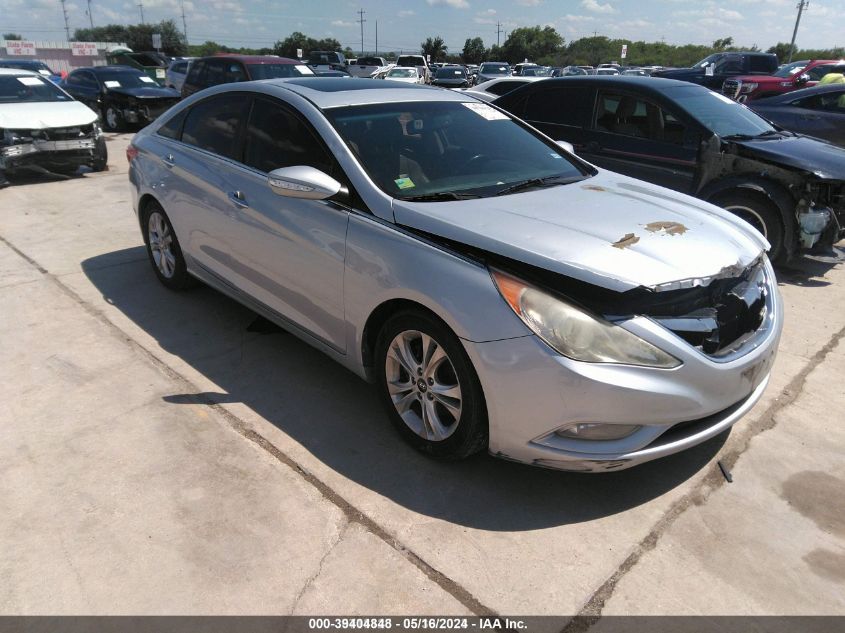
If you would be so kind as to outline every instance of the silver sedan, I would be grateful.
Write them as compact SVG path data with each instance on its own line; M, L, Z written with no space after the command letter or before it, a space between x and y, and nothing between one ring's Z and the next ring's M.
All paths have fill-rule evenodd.
M379 81L300 78L224 85L191 96L135 136L128 151L134 207L155 274L167 288L185 289L198 279L256 310L374 384L396 429L416 447L440 459L458 459L482 450L509 459L552 468L586 471L622 469L693 446L729 428L760 399L768 381L782 326L782 307L762 236L738 218L702 201L596 168L501 110L456 92Z

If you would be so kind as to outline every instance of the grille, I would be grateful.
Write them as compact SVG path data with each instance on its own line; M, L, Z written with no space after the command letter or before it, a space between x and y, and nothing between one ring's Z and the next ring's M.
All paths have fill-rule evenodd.
M741 83L739 80L733 79L727 79L723 84L722 89L722 93L732 99L736 99L739 94Z
M49 128L30 131L26 134L35 140L55 141L66 140L76 140L88 137L93 134L93 123L88 125L60 128Z

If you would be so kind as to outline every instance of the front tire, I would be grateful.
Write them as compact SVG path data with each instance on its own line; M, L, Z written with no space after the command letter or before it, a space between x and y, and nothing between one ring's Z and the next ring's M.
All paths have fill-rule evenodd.
M96 141L94 153L94 158L91 167L94 172L101 172L106 170L108 165L108 152L105 139L102 135Z
M146 207L142 220L142 225L144 229L144 238L149 259L156 275L161 283L172 290L180 290L194 286L194 278L187 272L186 263L180 245L168 216L157 202L150 202Z
M107 105L103 107L101 119L102 117L103 127L110 132L119 132L123 131L125 124L122 115L117 108L112 105Z
M390 318L380 331L375 350L375 374L380 397L394 426L412 446L436 458L444 460L458 460L485 449L488 443L488 426L486 406L478 377L461 343L445 324L424 311L404 311Z
M769 258L774 262L780 264L786 262L788 252L785 241L785 232L782 216L777 206L766 197L756 193L738 190L734 190L717 195L710 201L736 215L750 224L762 234L770 242Z

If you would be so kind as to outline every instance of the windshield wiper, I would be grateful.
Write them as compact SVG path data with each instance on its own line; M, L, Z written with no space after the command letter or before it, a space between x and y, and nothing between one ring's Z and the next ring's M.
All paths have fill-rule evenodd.
M769 130L756 135L744 134L740 133L736 134L733 134L722 137L725 140L751 140L780 134L779 130Z
M412 196L399 197L400 200L417 202L436 201L463 200L482 197L476 194L461 193L446 191L429 194L423 194Z
M495 196L499 196L526 190L528 189L549 187L572 183L584 179L580 176L576 177L552 176L540 178L534 178L519 182L495 192Z

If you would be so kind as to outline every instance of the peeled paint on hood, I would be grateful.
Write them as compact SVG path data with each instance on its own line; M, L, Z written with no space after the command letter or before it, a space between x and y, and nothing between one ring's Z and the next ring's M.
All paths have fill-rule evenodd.
M619 292L641 287L658 291L707 285L714 279L738 273L754 262L769 246L765 239L750 226L722 209L688 196L610 172L600 171L598 175L576 183L505 196L457 201L416 203L394 199L394 215L396 223Z

